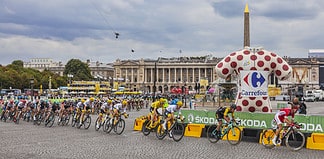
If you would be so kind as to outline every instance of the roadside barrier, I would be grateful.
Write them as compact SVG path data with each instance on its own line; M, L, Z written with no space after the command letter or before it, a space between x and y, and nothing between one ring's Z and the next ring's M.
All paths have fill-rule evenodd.
M201 137L203 131L205 127L205 124L187 124L187 127L186 125L184 136L197 137Z
M324 134L322 133L312 133L310 137L307 137L307 141L306 148L311 149L320 150L324 150Z
M145 119L141 117L137 118L136 118L134 122L134 129L133 130L137 131L141 131L142 129L143 123L144 123L146 119Z

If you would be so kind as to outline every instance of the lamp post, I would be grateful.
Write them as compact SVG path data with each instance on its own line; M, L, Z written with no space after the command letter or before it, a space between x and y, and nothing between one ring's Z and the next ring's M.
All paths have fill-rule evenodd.
M153 102L155 102L156 98L156 84L157 70L157 60L154 64L154 76L153 91Z
M34 78L31 78L30 81L31 93L31 97L33 101L34 98L34 92L33 88L34 82Z

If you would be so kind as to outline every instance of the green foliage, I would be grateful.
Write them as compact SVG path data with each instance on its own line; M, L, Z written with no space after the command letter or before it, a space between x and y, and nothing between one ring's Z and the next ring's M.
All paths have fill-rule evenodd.
M65 67L64 74L66 77L69 74L73 75L73 80L82 80L86 81L91 80L94 78L91 76L91 72L90 69L87 64L83 62L78 59L71 59L66 65Z
M17 61L14 61L10 64L6 66L0 66L0 71L2 72L0 75L0 89L7 89L11 88L20 89L30 89L32 84L31 83L31 79L35 80L34 81L33 88L36 89L40 89L41 84L43 89L48 89L49 87L49 77L53 78L52 79L52 88L57 88L60 86L65 86L67 83L67 78L61 77L47 70L45 70L42 72L39 71L31 68L23 68L23 62L19 60L15 60Z

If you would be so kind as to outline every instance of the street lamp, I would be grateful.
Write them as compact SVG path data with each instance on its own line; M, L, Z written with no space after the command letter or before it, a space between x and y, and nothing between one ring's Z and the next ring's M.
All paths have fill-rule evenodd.
M34 92L33 88L34 82L34 78L31 78L30 81L30 85L31 89L32 99L34 98Z

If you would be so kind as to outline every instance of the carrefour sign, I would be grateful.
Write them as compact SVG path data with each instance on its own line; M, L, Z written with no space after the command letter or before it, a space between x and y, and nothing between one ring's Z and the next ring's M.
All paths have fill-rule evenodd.
M266 71L241 71L240 76L241 74L241 94L242 96L253 97L261 97L268 96L268 84L267 80L268 76L268 72Z

